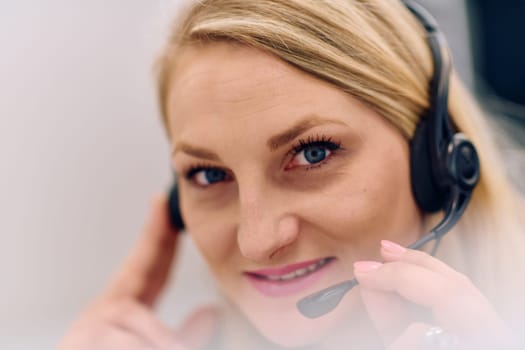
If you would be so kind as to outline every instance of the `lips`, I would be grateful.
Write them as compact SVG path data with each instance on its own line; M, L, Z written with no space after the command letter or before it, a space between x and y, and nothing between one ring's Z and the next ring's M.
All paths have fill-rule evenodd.
M326 257L319 259L311 260L299 263L287 265L283 267L265 269L250 271L246 271L244 274L255 288L264 295L274 297L296 294L306 289L316 282L324 273L329 265L336 258L332 257Z

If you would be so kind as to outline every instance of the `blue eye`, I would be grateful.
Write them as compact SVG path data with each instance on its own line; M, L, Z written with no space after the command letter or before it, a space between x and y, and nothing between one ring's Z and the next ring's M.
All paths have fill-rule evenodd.
M311 164L319 163L325 159L327 155L330 151L325 148L318 146L313 146L304 150L304 158Z
M223 170L219 168L209 167L197 167L187 172L186 178L200 186L205 187L221 182L229 180L228 174Z
M330 157L332 153L341 148L339 143L332 142L330 138L321 137L316 139L309 139L305 141L301 140L298 146L294 147L293 153L294 157L286 169L290 169L296 166L310 166L320 164Z

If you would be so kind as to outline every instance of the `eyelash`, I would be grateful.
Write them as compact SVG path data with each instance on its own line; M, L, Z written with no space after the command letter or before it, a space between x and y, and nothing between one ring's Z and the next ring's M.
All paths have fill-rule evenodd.
M328 160L333 157L333 153L338 151L342 149L341 142L335 141L330 137L323 135L317 135L315 136L310 136L305 139L301 139L294 145L289 153L290 155L295 156L300 153L309 148L314 147L322 147L328 149L332 154L321 162L313 164L304 168L306 170L310 170L315 168L319 168L327 163Z
M206 170L211 168L222 169L213 165L204 163L196 163L198 164L191 165L187 170L183 171L184 177L189 180L191 180L195 174L199 172L199 171Z
M303 167L304 170L310 170L315 168L319 168L327 163L328 160L333 157L334 153L342 149L340 142L331 140L333 139L324 135L317 135L313 136L310 136L305 139L298 140L297 142L288 153L289 155L294 157L310 147L320 147L325 148L332 153L325 159L318 163L313 164L310 166ZM198 163L189 167L187 170L183 171L184 176L188 181L193 182L194 175L203 170L216 169L229 173L227 171L219 167L210 164L202 163Z

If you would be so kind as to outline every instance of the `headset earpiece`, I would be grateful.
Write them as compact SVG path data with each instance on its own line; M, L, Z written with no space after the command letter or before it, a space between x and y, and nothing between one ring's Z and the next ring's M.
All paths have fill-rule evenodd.
M480 162L475 146L461 133L454 134L445 151L437 162L432 161L429 148L429 129L427 120L421 121L411 142L411 152L410 165L412 190L417 204L424 212L433 213L445 208L450 200L452 186L458 186L461 191L467 191L471 192L479 180L480 174Z
M169 216L172 226L180 230L184 230L184 223L181 215L179 203L179 198L178 189L176 181L175 181L170 191L169 196L168 202Z
M480 161L475 147L462 133L456 133L449 145L447 151L447 166L448 174L455 185L459 186L462 191L472 191L476 184L478 183L480 175Z
M411 182L412 190L416 202L420 209L426 212L433 213L443 209L447 200L447 196L440 188L434 177L434 172L432 168L432 160L430 156L428 131L429 129L427 120L422 120L418 126L410 144L411 152L410 162Z

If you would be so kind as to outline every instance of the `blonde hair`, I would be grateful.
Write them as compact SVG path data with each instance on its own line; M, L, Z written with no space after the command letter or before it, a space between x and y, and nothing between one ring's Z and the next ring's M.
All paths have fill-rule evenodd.
M417 20L400 1L368 0L200 0L194 2L176 23L156 66L159 100L165 124L167 124L167 98L177 59L185 47L217 41L230 41L269 52L299 69L334 85L362 101L385 117L409 140L428 105L428 87L433 68L425 31ZM497 290L504 281L502 271L509 271L518 260L525 245L523 234L518 223L519 207L523 213L523 205L510 184L486 121L476 104L462 85L454 72L451 78L449 109L453 124L471 139L479 151L482 167L481 180L475 191L470 205L454 231L461 253L469 255L466 271L473 281L489 296L503 295Z

